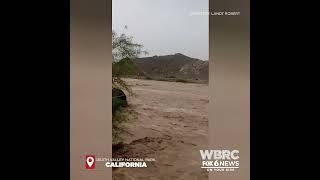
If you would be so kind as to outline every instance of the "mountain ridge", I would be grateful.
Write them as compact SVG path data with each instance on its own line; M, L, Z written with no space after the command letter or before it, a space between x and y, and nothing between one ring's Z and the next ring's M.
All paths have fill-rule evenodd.
M188 80L208 80L208 61L204 61L199 59L189 57L181 53L177 53L172 55L156 56L133 59L134 64L144 73L154 78L176 78Z
M177 80L177 79L195 82L208 82L208 61L204 61L199 59L193 58L180 53L175 54L160 56L143 57L130 60L126 59L119 61L112 67L123 75L128 76L128 75L135 76L138 78L145 78L159 80Z

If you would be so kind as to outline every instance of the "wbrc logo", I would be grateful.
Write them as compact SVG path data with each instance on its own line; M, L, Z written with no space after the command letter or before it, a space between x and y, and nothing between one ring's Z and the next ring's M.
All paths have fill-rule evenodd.
M239 167L239 150L200 150L200 154L202 159L202 167L200 168L204 168L208 170L206 171L234 171L234 169L238 169Z
M86 155L85 160L86 160L85 163L85 168L88 169L94 169L95 167L95 156L93 155Z

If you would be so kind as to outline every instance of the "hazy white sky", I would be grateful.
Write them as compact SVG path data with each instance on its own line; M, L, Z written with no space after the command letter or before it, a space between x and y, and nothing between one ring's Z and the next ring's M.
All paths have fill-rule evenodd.
M209 23L208 16L189 16L193 12L203 11L208 9L208 0L112 0L112 20L113 30L119 33L125 32L127 34L133 36L136 42L142 43L149 54L148 56L159 55L165 55L177 53L181 53L194 58L198 58L204 60L208 60L208 33L209 29L208 24ZM126 24L128 28L128 30L123 29Z

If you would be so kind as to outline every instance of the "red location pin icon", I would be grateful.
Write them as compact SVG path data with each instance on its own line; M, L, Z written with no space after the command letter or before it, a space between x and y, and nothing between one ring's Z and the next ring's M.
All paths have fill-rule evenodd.
M95 156L93 155L86 155L86 164L85 162L86 169L94 169L95 167Z

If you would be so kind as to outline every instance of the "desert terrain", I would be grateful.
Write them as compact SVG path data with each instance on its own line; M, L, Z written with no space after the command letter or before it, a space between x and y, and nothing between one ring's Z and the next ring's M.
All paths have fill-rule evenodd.
M114 168L112 174L113 180L141 180L145 179L152 180L165 180L170 179L193 180L208 179L208 175L206 171L200 168L201 164L199 150L206 148L208 141L208 109L209 105L208 88L208 84L184 83L148 80L134 79L124 79L130 85L131 85L134 95L128 97L129 106L126 111L130 112L132 116L129 121L125 123L126 131L124 142L125 144L121 151L113 152L113 157L126 157L130 158L141 157L155 158L156 161L147 163L148 168Z

